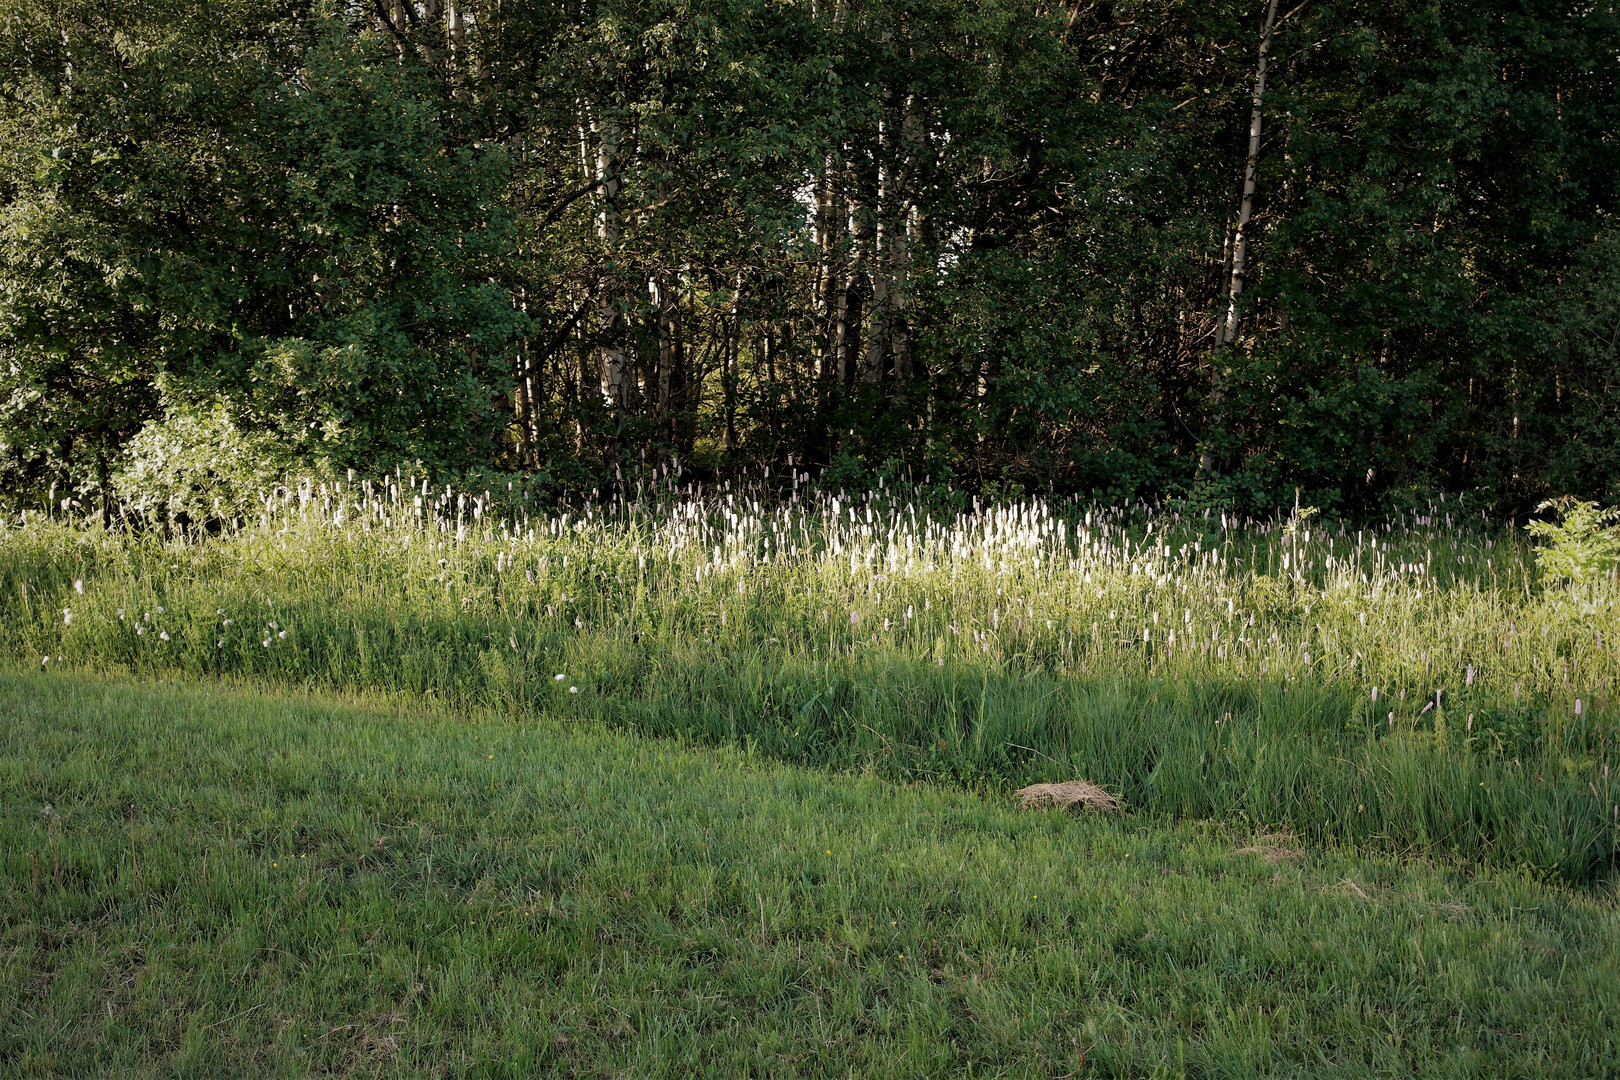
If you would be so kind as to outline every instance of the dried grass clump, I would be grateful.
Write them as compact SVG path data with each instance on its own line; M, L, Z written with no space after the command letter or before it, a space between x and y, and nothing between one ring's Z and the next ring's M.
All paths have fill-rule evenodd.
M1294 840L1293 833L1286 831L1262 834L1256 838L1256 844L1237 849L1237 854L1260 854L1267 862L1289 861L1303 857L1304 852L1296 847L1287 846L1289 842Z
M1020 806L1025 809L1048 806L1064 808L1080 807L1111 813L1121 812L1121 808L1116 798L1101 787L1083 780L1075 780L1061 783L1046 783L1030 785L1015 792L1020 800Z
M1371 891L1360 883L1347 876L1334 885L1322 887L1324 892L1337 892L1353 896L1361 900L1371 902L1374 898L1374 892L1378 891L1375 886Z

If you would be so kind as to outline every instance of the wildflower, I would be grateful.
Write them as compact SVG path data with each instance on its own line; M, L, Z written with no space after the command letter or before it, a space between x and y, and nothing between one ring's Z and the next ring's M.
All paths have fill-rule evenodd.
M139 636L144 636L145 630L144 626L137 624L135 628L136 634Z
M269 648L272 643L272 639L266 637L261 643L264 648Z
M74 579L73 586L76 593L82 595L84 594L84 584L82 579Z
M116 613L118 618L122 621L125 617L125 613L124 609L117 609Z
M50 662L51 658L48 654L42 657L42 667L46 666Z
M165 630L165 632L160 632L160 640L166 641L170 641L170 637Z
M572 685L569 688L569 692L572 694L579 694L579 687Z
M68 609L63 609L63 622L65 626L71 624L72 618L72 612Z
M161 614L165 613L165 607L160 606L156 609L158 614Z
M234 620L227 618L223 620L222 625L227 627L233 624Z
M278 639L284 639L287 635L287 630L280 630L277 635Z
M554 681L563 681L566 677L564 673L559 673L554 676Z

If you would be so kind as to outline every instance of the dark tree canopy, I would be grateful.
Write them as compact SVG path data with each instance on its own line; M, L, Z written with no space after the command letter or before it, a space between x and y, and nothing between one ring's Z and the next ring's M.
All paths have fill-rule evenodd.
M1316 504L1353 511L1414 490L1470 490L1517 508L1553 492L1620 497L1620 19L1613 4L1494 0L1026 2L1022 0L615 0L569 5L492 0L50 1L0 15L0 502L22 502L51 487L96 498L165 427L228 426L253 453L326 467L524 474L587 487L630 463L676 457L708 473L785 460L853 483L903 471L983 487L1130 497L1169 493L1264 508L1304 490Z

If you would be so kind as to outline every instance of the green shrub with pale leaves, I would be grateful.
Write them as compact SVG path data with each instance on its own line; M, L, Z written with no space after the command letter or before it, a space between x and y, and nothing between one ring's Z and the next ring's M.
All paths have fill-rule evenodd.
M1554 511L1557 521L1534 521L1525 526L1530 535L1547 542L1535 552L1538 566L1545 577L1579 585L1591 582L1610 570L1620 558L1620 529L1614 526L1620 519L1620 508L1605 508L1594 502L1583 501L1567 496L1560 499L1543 501L1537 511Z
M161 420L150 422L131 440L125 465L113 478L118 497L144 517L182 525L200 526L223 519L253 515L260 507L261 493L271 490L293 462L292 451L272 434L241 430L221 406L173 409Z

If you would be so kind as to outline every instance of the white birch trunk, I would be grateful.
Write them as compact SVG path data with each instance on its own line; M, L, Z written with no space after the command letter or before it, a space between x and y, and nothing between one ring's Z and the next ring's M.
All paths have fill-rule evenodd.
M594 173L600 204L597 220L598 236L606 252L613 253L619 247L622 236L622 221L619 203L621 186L619 153L622 134L620 122L610 107L592 121L592 131L596 138ZM600 389L604 400L611 409L623 408L627 404L630 388L630 371L623 339L624 319L618 290L612 281L604 281L599 302L599 329Z
M1237 224L1232 240L1229 274L1223 290L1226 306L1223 320L1217 329L1215 348L1215 362L1210 399L1215 411L1212 417L1212 429L1217 430L1223 426L1225 417L1221 410L1227 390L1226 352L1235 340L1239 321L1238 302L1245 284L1245 265L1249 225L1252 215L1263 126L1263 101L1269 62L1269 51L1276 22L1278 0L1269 0L1260 40L1251 108L1250 136ZM1214 474L1215 462L1212 451L1207 445L1200 454L1199 469L1200 474Z

